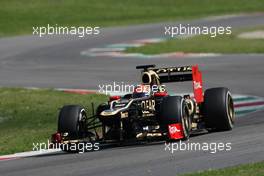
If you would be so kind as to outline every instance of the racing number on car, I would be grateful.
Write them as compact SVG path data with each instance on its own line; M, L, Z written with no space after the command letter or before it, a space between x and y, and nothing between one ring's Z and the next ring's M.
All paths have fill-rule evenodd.
M153 110L154 112L155 108L155 100L144 100L146 101L142 101L141 104L142 108L145 110Z

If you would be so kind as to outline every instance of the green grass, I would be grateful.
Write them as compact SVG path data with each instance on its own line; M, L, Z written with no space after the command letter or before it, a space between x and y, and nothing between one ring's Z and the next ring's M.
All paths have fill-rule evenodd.
M264 27L260 27L255 27L255 28L237 31L232 31L232 35L220 35L213 38L208 35L201 35L188 38L183 38L171 39L167 41L159 43L146 45L141 47L128 48L125 52L132 53L154 54L167 53L175 52L198 53L264 53L264 39L241 39L236 36L243 31L264 30Z
M32 33L32 26L47 26L48 23L52 25L57 24L63 26L77 26L81 25L94 26L113 26L139 23L154 22L181 19L202 17L211 15L215 15L231 13L250 12L258 12L264 10L264 0L213 0L168 0L164 1L160 0L92 0L13 0L0 0L0 36L14 35L19 34L28 34Z
M258 163L243 165L222 169L206 171L196 173L181 175L184 176L263 176L264 174L264 162L260 162Z
M107 97L103 95L84 95L70 94L57 91L40 89L41 90L32 90L13 88L0 88L0 155L12 153L32 150L33 146L33 141L34 143L41 142L47 142L53 132L54 133L57 129L57 118L59 110L63 105L68 104L80 104L87 108L89 114L91 114L91 102L95 102L95 106L107 100Z

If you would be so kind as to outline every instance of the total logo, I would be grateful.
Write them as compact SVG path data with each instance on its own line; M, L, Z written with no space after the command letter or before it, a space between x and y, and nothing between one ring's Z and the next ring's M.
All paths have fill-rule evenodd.
M202 88L201 83L202 82L198 82L194 81L193 83L194 85L194 89L198 89Z
M177 133L182 131L180 130L175 126L169 126L169 133L172 134Z

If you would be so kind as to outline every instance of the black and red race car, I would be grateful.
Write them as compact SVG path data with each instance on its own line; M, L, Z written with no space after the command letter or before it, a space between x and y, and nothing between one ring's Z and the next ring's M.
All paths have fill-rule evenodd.
M223 131L232 129L234 122L234 108L232 96L228 88L222 87L207 89L204 93L202 86L202 75L197 66L188 66L161 68L156 68L155 65L145 65L136 67L141 70L142 83L135 88L134 92L123 96L111 96L109 101L98 106L93 116L87 117L85 109L79 105L67 105L62 108L59 114L58 123L58 132L52 135L52 142L55 143L69 144L85 142L114 143L124 143L130 141L169 140L187 140L191 134L201 130L212 131ZM178 96L169 95L163 83L180 82L183 81L192 81L193 89L193 94Z

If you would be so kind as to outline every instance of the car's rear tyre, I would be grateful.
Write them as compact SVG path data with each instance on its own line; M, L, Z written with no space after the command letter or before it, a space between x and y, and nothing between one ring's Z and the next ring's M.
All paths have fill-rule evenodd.
M234 114L234 109L233 100L230 92L227 88L221 87L219 88L212 88L205 91L204 98L204 112L205 124L208 129L213 130L222 131L231 130L233 127L235 115Z
M163 126L167 126L170 124L172 124L181 123L182 125L184 137L183 140L184 140L188 139L190 135L191 125L191 121L190 117L188 113L188 109L186 104L184 98L180 96L169 96L165 98L164 98L161 104L159 116L159 119L161 123Z
M83 107L76 105L67 105L62 108L59 114L58 127L58 132L63 133L68 133L68 135L67 137L71 139L77 139L83 137L85 137L84 136L86 132L86 121L87 119L85 110Z

